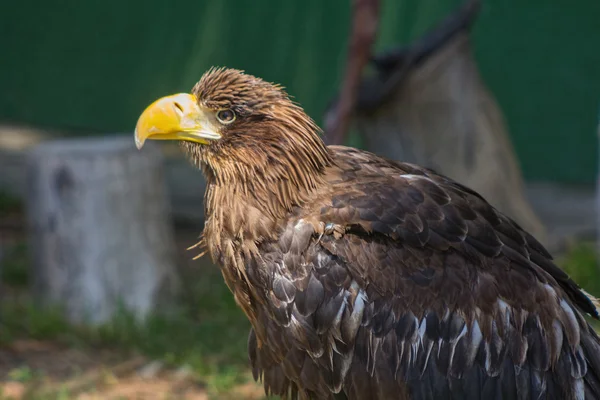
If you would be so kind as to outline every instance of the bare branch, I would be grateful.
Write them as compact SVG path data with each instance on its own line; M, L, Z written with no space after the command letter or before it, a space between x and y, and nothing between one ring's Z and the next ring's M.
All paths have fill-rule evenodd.
M407 46L398 46L370 56L370 62L376 73L368 77L361 78L357 85L358 88L352 100L353 108L348 115L357 110L367 111L378 109L398 87L412 70L427 59L454 38L459 32L468 31L475 20L481 5L481 0L466 0L464 4L449 16L445 18L422 37ZM342 90L332 99L325 112L326 127L333 126L339 118L338 116L342 101L346 97Z
M328 114L325 123L325 129L329 144L342 144L350 124L351 115L353 111L363 70L365 66L369 61L371 53L371 48L375 40L378 26L380 0L353 0L353 19L346 69L340 95L341 99L333 112Z

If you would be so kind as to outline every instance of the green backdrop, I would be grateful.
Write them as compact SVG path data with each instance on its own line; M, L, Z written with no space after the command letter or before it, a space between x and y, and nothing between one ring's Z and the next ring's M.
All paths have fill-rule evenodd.
M131 130L141 110L154 98L169 93L188 90L210 65L224 65L240 68L269 80L282 83L318 122L325 107L338 86L345 57L350 15L350 0L257 1L179 0L173 2L150 0L65 0L25 1L0 4L0 120L22 122L42 126L104 132ZM503 107L526 178L532 180L556 180L581 183L593 182L596 171L596 119L600 96L600 1L486 0L483 5L474 33L475 50L483 76ZM414 39L457 6L458 0L383 0L382 21L377 45L379 49Z

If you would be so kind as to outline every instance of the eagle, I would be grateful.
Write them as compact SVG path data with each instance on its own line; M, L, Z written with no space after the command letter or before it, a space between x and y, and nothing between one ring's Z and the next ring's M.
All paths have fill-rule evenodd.
M177 140L191 161L203 172L207 185L204 200L205 225L199 244L213 258L235 299L251 323L247 349L254 378L263 382L266 394L295 399L600 399L600 339L585 317L599 318L597 302L553 262L549 251L514 221L497 210L475 191L435 171L413 164L389 160L359 149L325 145L319 127L281 87L236 69L210 68L189 92L162 97L143 110L135 128L135 142L139 150L146 140Z

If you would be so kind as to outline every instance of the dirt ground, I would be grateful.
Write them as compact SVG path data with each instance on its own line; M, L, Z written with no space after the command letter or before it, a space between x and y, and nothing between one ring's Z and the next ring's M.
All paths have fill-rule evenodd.
M166 398L170 395L179 398L202 399L208 398L202 387L196 387L185 379L175 380L170 376L158 373L143 377L139 372L143 370L146 360L140 357L125 358L118 353L107 350L101 350L92 353L67 347L48 341L26 340L17 340L7 348L0 350L0 375L2 379L2 396L16 399L37 396L51 398L69 393L69 398L85 399L108 398L133 398L137 399Z
M240 385L221 395L209 395L205 387L193 377L188 368L182 367L177 369L167 368L160 363L137 355L127 355L106 349L100 349L96 351L84 351L59 345L50 341L24 340L17 340L7 348L0 349L0 379L1 399L23 399L27 398L92 400L99 399L174 399L207 400L212 398L235 399L260 399L264 397L263 389L252 383Z

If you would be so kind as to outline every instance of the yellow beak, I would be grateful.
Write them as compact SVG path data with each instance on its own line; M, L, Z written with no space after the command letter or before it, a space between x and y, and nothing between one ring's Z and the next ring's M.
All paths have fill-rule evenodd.
M210 114L204 111L199 107L196 97L190 94L181 93L158 99L144 110L137 122L135 132L135 141L137 148L141 149L146 140L184 140L204 144L208 144L210 140L217 140L222 137L218 132L218 128Z

